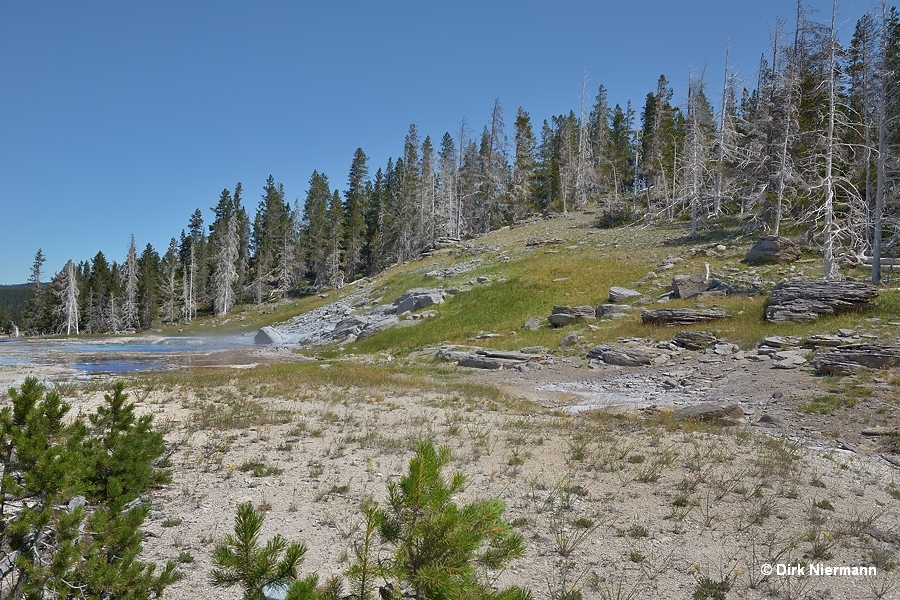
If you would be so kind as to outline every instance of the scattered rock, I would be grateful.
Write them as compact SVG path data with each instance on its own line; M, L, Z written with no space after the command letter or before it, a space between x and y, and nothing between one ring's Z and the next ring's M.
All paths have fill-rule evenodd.
M578 345L580 342L580 338L576 333L571 333L565 337L560 340L559 345L561 347L569 347Z
M840 346L832 349L813 360L813 367L819 375L848 375L864 369L876 369L891 368L900 366L900 346L881 346L861 344L855 345Z
M832 281L793 279L778 283L773 290L771 299L766 311L766 320L773 322L807 322L812 321L823 315L832 315L846 312L867 310L874 307L873 301L878 295L877 288L870 283L853 281Z
M596 319L596 313L594 308L590 306L579 306L575 307L565 306L554 306L548 321L555 327L559 327L569 325L578 322Z
M543 321L544 320L540 317L535 316L530 318L524 323L523 327L527 330L531 331L535 331L540 328Z
M757 425L773 427L778 427L780 428L786 425L785 421L779 417L765 413L757 420Z
M549 239L540 239L532 237L528 239L525 243L526 248L542 246L547 245L556 245L564 243L564 240L556 237Z
M725 319L731 317L726 312L718 308L713 308L704 310L696 309L673 309L647 310L642 313L642 321L644 324L667 325L689 325Z
M254 338L254 343L258 345L276 345L284 343L284 339L280 333L271 326L265 326L258 331Z
M769 236L759 239L753 247L748 252L746 259L749 264L758 264L769 263L780 264L793 262L799 259L802 255L801 248L789 239L778 236Z
M626 302L638 299L642 297L641 293L628 288L614 286L610 288L609 295L609 302L615 304L615 303Z
M676 409L674 414L676 418L687 420L712 423L723 425L736 425L746 423L746 418L742 409L738 403L723 404L709 403L701 403L694 405L688 406Z
M812 347L835 347L846 343L847 341L836 335L826 334L820 334L816 335L813 335L806 338L805 345Z

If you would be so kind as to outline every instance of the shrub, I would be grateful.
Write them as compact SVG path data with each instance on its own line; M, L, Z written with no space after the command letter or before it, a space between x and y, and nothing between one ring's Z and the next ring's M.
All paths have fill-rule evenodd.
M513 587L495 591L478 576L480 569L499 570L524 553L523 539L502 517L506 507L500 499L479 500L459 507L451 498L463 488L465 478L461 472L447 478L442 472L452 459L448 446L436 450L430 441L419 442L415 457L410 460L408 473L397 482L389 484L387 504L382 507L369 503L364 509L368 532L357 554L357 561L348 573L357 585L357 598L367 598L371 593L372 570L376 570L386 583L379 591L384 598L410 598L435 600L484 599L524 600L532 597L527 590ZM382 540L391 550L384 561L374 561L368 551L375 525Z
M0 589L16 590L17 597L70 597L76 589L80 597L159 598L165 588L179 577L173 561L156 575L154 565L138 561L142 539L141 527L149 511L149 504L140 497L153 486L169 480L169 474L155 466L165 449L162 436L152 430L152 416L137 417L121 382L115 384L102 405L86 421L79 416L69 421L66 416L71 407L54 391L49 391L35 378L27 378L19 390L9 389L11 405L0 411L0 443L2 447L0 490L0 549L11 566L0 574Z

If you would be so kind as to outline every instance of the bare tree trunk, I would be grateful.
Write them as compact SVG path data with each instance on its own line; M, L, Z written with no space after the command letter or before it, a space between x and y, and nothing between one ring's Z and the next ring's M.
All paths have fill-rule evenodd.
M886 1L882 0L881 61L879 79L878 106L878 149L876 165L876 199L873 232L871 281L876 284L881 282L882 239L885 187L885 161L887 150L886 137L885 132L887 128L886 108L888 88L888 83L894 74L887 71L889 30L888 29L888 12Z
M835 24L837 0L833 0L830 39L828 85L829 83L829 108L827 138L826 145L825 186L826 195L824 208L825 214L825 230L823 272L825 280L832 280L836 278L837 272L834 256L834 241L833 206L834 185L832 170L833 166L835 109L835 79L834 75L835 63Z

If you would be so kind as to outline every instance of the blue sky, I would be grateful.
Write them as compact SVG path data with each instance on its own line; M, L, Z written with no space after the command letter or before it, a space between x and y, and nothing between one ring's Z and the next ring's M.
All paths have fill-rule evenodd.
M631 100L637 113L663 73L675 87L675 102L682 102L690 70L705 71L711 97L721 88L726 45L731 44L731 64L752 88L776 16L793 26L793 0L499 1L216 1L94 2L2 2L0 19L0 285L25 282L38 247L47 255L45 281L70 259L89 260L101 249L109 260L122 262L132 233L140 250L150 242L161 254L199 206L207 219L222 189L243 182L245 206L254 210L268 174L283 183L288 201L304 197L312 170L326 173L333 188L344 189L354 149L363 147L372 173L402 151L403 140L411 122L437 143L446 130L455 136L464 117L476 135L488 121L495 98L500 99L509 128L520 105L530 113L537 133L541 120L579 108L583 77L587 76L591 100L601 83L607 88L611 105ZM839 3L840 36L846 40L869 3ZM821 22L830 19L830 0L809 1Z

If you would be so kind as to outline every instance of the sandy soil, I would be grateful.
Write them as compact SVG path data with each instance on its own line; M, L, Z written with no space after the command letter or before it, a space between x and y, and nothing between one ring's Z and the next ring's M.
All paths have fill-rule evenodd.
M451 447L456 468L467 475L467 488L457 501L496 496L507 502L508 514L525 536L526 555L497 577L497 584L527 584L538 598L559 597L563 590L578 589L584 598L688 598L703 577L733 582L728 598L900 598L896 564L900 545L900 471L884 459L878 440L861 435L862 430L898 414L892 390L877 388L850 413L834 416L801 414L795 408L821 390L821 382L801 369L781 371L765 361L735 360L704 362L700 353L687 353L668 364L637 368L587 368L580 358L558 358L530 371L471 372L471 381L503 389L510 401L404 390L310 386L275 395L265 383L242 384L239 375L228 385L203 390L177 387L132 388L139 409L153 414L169 445L173 483L152 493L152 513L146 525L145 558L153 562L178 561L185 578L167 591L166 598L240 598L239 589L217 590L208 583L214 543L231 530L236 506L248 500L267 512L263 539L277 532L309 545L303 572L317 571L323 578L344 571L361 523L359 507L365 499L383 500L387 484L402 474L420 438ZM738 400L748 416L747 426L713 429L676 424L651 410L620 418L567 410L596 394L654 393L664 407L671 392L662 382L675 377L688 382L678 387L684 398ZM762 576L764 565L799 561L833 566L876 565L878 576ZM34 375L52 382L72 376L65 368L41 367L0 367L2 390ZM70 398L76 412L90 410L103 397L100 391L84 391ZM776 417L774 426L755 424L765 412ZM249 416L242 421L230 417L239 406Z

